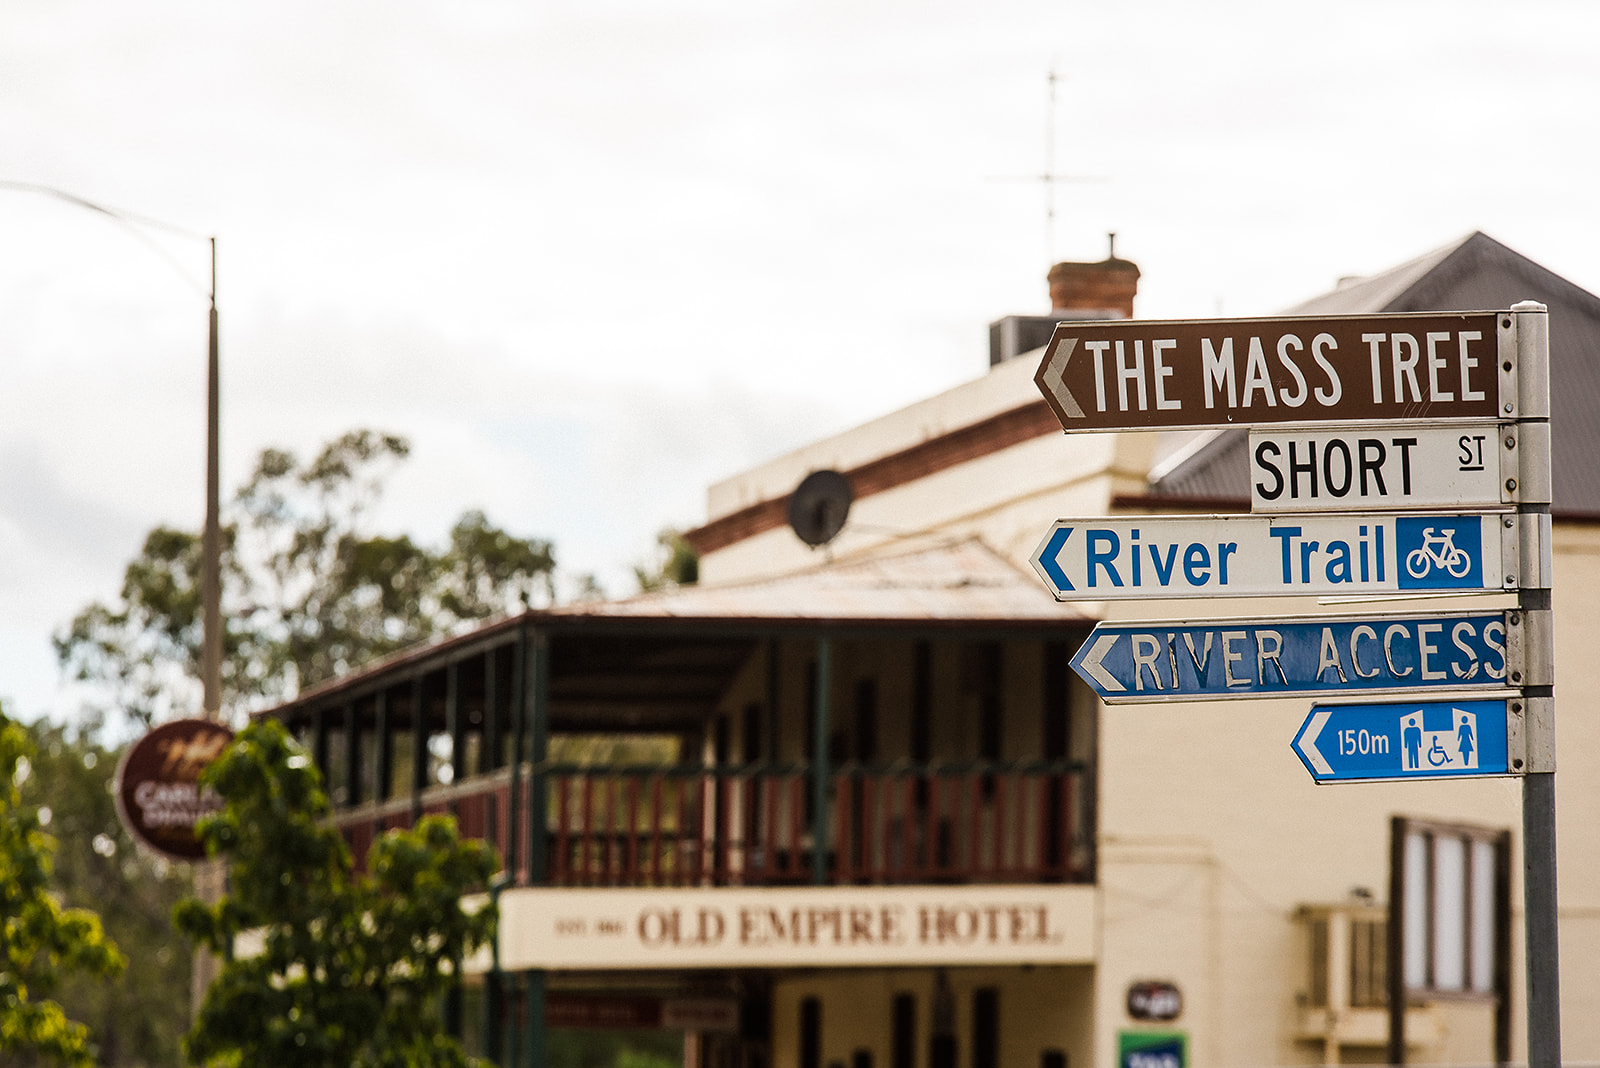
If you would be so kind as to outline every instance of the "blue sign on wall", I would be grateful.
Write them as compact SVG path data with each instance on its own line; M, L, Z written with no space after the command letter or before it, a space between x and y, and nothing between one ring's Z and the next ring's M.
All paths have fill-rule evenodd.
M1502 612L1459 614L1300 618L1269 622L1234 620L1174 623L1099 624L1072 659L1072 668L1107 702L1352 693L1370 693L1506 687L1506 621Z
M1358 781L1508 775L1507 700L1461 700L1351 705L1315 705L1291 745L1317 782Z

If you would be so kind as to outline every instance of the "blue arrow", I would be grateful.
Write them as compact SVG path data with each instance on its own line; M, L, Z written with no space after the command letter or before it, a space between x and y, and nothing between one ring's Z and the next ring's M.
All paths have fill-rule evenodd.
M1061 527L1054 530L1039 555L1038 564L1057 592L1074 592L1074 586L1059 565L1058 557L1073 530L1073 527Z
M1317 783L1332 782L1508 775L1506 700L1462 700L1354 705L1314 705L1291 745Z

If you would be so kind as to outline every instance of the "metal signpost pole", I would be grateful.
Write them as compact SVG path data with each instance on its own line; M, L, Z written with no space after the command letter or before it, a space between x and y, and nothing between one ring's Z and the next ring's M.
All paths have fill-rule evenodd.
M1537 582L1524 575L1519 583L1518 604L1526 620L1528 677L1524 686L1526 762L1523 789L1524 900L1526 956L1528 1057L1529 1068L1559 1068L1561 1063L1556 865L1553 634L1547 537L1544 554L1521 562L1525 572L1538 567ZM1550 483L1548 309L1530 300L1511 308L1519 376L1519 435L1522 439L1524 477L1532 474ZM1549 524L1548 492L1541 503L1519 505L1518 512L1541 524ZM1528 445L1542 441L1542 454L1529 453Z
M1062 322L1047 348L1034 380L1067 432L1249 427L1253 514L1202 518L1163 516L1057 520L1034 555L1032 564L1058 600L1241 596L1516 592L1518 605L1500 618L1392 617L1381 623L1388 676L1372 668L1364 643L1377 640L1379 619L1099 626L1071 665L1106 702L1347 691L1416 692L1460 682L1486 688L1497 649L1504 697L1450 697L1420 704L1317 705L1292 744L1317 782L1510 774L1522 777L1528 1057L1529 1068L1561 1068L1555 823L1550 400L1548 309L1530 300L1505 311L1254 320ZM1428 750L1429 767L1397 754L1426 737L1446 712L1447 722L1478 723L1504 746ZM1449 626L1451 633L1497 634L1469 663L1441 662L1432 638ZM1402 960L1392 959L1390 1061L1403 1063L1406 987ZM1394 659L1392 639L1416 640L1415 661ZM1286 373L1276 375L1267 353L1275 352ZM1498 985L1503 1020L1507 985Z

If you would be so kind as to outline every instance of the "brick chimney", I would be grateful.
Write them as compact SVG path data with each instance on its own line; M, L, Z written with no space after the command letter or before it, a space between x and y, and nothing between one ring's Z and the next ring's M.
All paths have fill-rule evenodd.
M1098 262L1061 262L1054 265L1047 274L1053 315L1078 318L1133 318L1133 302L1141 272L1133 262L1116 258L1114 246L1115 234L1109 234L1108 258Z

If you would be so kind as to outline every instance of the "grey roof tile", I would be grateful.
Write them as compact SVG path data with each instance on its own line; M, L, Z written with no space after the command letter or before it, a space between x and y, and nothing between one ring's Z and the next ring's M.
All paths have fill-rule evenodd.
M1349 314L1500 309L1530 298L1546 304L1550 311L1553 513L1560 517L1600 517L1600 299L1480 232L1382 273L1350 282L1286 310L1289 315ZM1149 497L1177 501L1247 502L1249 498L1246 431L1231 428L1190 453L1183 461L1152 474Z

